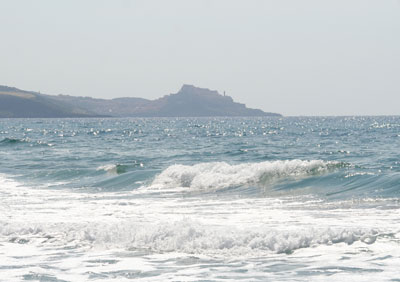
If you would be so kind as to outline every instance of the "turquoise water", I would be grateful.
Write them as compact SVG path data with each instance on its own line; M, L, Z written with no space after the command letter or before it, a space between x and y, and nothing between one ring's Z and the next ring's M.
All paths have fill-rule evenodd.
M199 118L131 119L0 119L0 281L32 280L37 281L137 280L174 281L268 280L289 281L368 281L372 279L395 281L400 278L400 229L399 225L400 167L400 117L291 117L287 118Z

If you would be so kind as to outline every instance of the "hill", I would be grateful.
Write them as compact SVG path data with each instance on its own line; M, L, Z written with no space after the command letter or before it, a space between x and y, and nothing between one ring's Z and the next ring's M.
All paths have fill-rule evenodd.
M88 97L78 97L66 95L46 95L35 92L24 91L14 88L4 86L0 86L0 117L91 117L102 116L125 117L190 117L213 116L282 116L279 114L269 113L256 109L249 109L243 104L234 102L232 98L208 89L195 87L191 85L183 85L179 92L165 96L155 100L149 100L141 98L131 98L99 99Z
M212 116L280 116L279 114L267 113L257 109L249 109L243 104L234 102L230 96L221 95L216 91L212 91L208 89L195 87L191 85L183 85L178 93L167 95L152 102L152 107L145 112L153 116L185 116L189 117Z
M84 109L66 104L60 103L46 95L41 95L40 93L25 91L12 87L0 86L0 118L48 118L55 117L53 118L76 117L96 117L98 115Z

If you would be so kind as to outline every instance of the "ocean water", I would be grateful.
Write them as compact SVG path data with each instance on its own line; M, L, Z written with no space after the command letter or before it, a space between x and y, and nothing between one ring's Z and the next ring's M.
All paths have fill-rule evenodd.
M128 119L0 119L0 281L178 281L400 281L400 117L290 117L286 118L200 118Z

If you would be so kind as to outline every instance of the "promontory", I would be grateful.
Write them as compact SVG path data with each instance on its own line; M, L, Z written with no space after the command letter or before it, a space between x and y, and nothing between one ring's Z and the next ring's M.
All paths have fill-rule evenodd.
M72 117L202 117L225 116L269 116L278 117L282 115L263 111L259 109L251 109L246 107L245 104L235 102L230 96L222 95L216 91L197 87L190 85L183 85L181 89L175 94L166 95L156 100L152 100L128 97L111 99L100 99L88 97L80 97L65 95L47 95L36 92L21 90L17 88L4 86L0 86L0 118L49 118Z

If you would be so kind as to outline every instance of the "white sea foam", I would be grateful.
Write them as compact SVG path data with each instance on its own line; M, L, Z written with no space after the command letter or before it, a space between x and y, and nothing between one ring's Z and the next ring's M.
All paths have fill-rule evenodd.
M164 188L183 187L187 187L195 189L219 189L229 187L234 187L251 184L256 185L262 185L270 181L287 177L300 177L322 173L341 165L341 163L337 162L317 160L286 160L284 161L269 161L257 163L248 163L233 165L223 162L200 163L192 166L184 165L172 165L166 169L153 180L152 187Z
M13 242L23 244L31 240L38 242L42 245L55 245L75 247L88 246L96 248L146 249L157 253L162 252L180 252L190 254L221 255L234 256L238 255L245 256L259 255L263 253L290 253L301 248L316 247L320 245L330 245L340 243L352 244L357 241L369 244L374 243L379 231L367 228L363 229L359 228L296 228L279 230L265 226L249 229L242 229L226 226L211 226L185 219L169 223L160 223L156 224L123 222L107 224L93 222L84 226L80 224L67 224L63 223L38 225L1 223L0 234L9 238Z
M221 275L232 281L245 277L244 281L253 281L261 277L273 281L278 279L284 270L278 266L293 267L291 271L312 271L324 278L330 277L330 269L344 268L343 273L350 267L367 271L373 268L387 272L393 277L397 276L399 252L396 247L400 234L396 224L398 218L393 210L356 209L349 207L331 207L325 202L315 201L311 203L298 198L233 198L229 200L211 197L198 196L185 198L154 197L144 194L134 194L130 192L106 193L76 193L66 190L31 188L4 175L0 175L0 242L3 250L0 254L3 269L0 273L0 281L20 281L31 277L44 280L84 281L102 279L109 281L122 281L134 278L145 281L185 280L189 276L194 281L207 279L218 281ZM358 281L363 274L354 271L351 277ZM244 274L238 273L237 269L242 269Z
M6 175L2 174L0 174L0 199L2 199L2 197L7 197L14 196L15 193L18 193L20 187L22 187L24 186L20 183L10 178Z
M99 171L114 172L116 172L117 166L118 165L112 164L106 164L108 165L103 165L98 167L96 170Z
M326 229L320 230L312 228L297 230L279 230L263 227L253 230L241 229L222 227L212 227L189 221L180 221L175 223L136 229L132 234L131 246L138 248L150 248L156 251L175 251L194 254L206 254L253 255L262 252L289 253L300 248L314 247L320 245L328 245L338 243L344 243L351 244L357 241L361 241L369 244L375 242L376 238L377 232L373 230L349 229Z
M108 173L109 174L120 174L126 172L126 166L119 164L106 164L108 165L103 165L98 167L96 170L99 171L104 171Z

